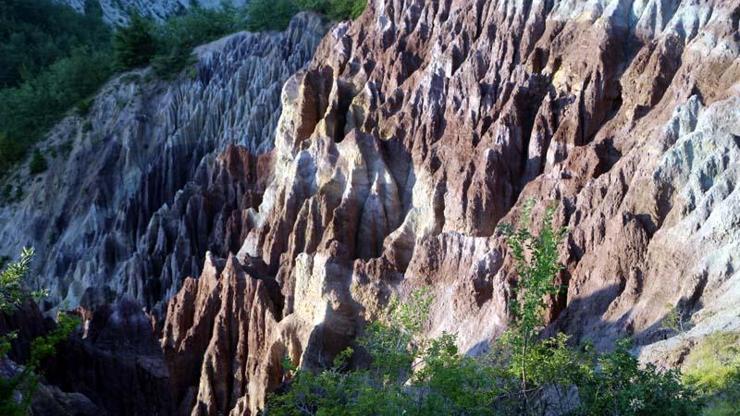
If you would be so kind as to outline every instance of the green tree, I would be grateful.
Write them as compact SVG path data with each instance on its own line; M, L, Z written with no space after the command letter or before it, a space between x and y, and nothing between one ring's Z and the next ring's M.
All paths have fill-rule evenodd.
M77 47L88 46L98 49L108 48L110 40L110 28L102 20L100 7L97 1L88 1L83 15L63 3L51 0L3 0L0 4L0 54L2 61L0 68L0 88L15 87L35 77L55 62L68 56Z
M245 18L246 9L235 8L230 2L224 2L220 8L208 9L196 6L183 15L174 16L156 28L157 52L152 61L153 68L160 77L167 79L179 73L185 68L195 62L192 52L194 47L217 39L243 29L245 25Z
M10 171L16 163L24 159L35 142L75 104L94 93L110 74L110 42L111 30L102 20L99 3L95 1L88 1L85 14L78 13L70 7L51 0L7 0L0 3L0 54L3 58L3 63L0 67L0 176Z
M33 152L29 166L29 170L32 175L34 175L42 173L48 169L48 163L46 159L38 148Z
M544 313L546 309L546 297L557 294L560 288L555 282L558 273L562 270L562 266L558 261L558 248L565 234L566 229L554 229L553 224L555 208L551 206L546 209L540 233L536 235L530 231L531 212L534 206L533 200L529 200L525 204L519 227L515 228L505 224L499 227L505 237L515 263L518 280L513 287L513 293L509 307L511 328L504 336L504 340L513 348L512 361L515 371L520 378L522 391L527 392L531 365L537 365L529 360L531 348L538 342L538 337L544 322Z
M248 18L246 28L251 31L284 30L288 25L292 17L300 11L298 5L292 0L252 0L247 7L247 12Z
M157 48L154 32L154 25L149 21L137 13L133 13L128 25L117 30L113 37L113 50L116 62L119 67L124 69L140 67L148 64L155 55Z

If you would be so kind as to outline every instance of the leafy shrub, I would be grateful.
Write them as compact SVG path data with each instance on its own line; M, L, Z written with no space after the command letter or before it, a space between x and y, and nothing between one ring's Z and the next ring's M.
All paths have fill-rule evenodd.
M250 31L283 30L287 27L292 17L300 11L294 0L252 0L247 7L247 12L248 18L246 28Z
M177 46L167 53L155 56L152 62L152 68L159 77L166 80L172 79L184 69L189 66L194 64L195 60L192 54L192 48Z
M537 344L537 339L544 319L545 305L545 297L557 294L560 288L554 282L562 267L558 262L558 254L557 249L565 234L565 230L554 230L553 225L554 208L550 207L546 210L540 234L535 236L528 228L534 201L530 200L525 204L523 216L517 229L505 224L499 228L505 236L515 262L519 279L513 287L513 294L509 307L511 329L504 335L504 339L512 348L512 364L521 380L523 390L527 390L530 367L538 363L528 360L532 346Z
M0 155L0 175L7 173L16 163L25 157L29 148L70 108L96 91L111 74L110 55L110 29L102 20L100 6L95 2L87 2L85 15L78 13L70 7L51 0L6 0L0 7L0 54L3 58L3 64L0 68Z
M97 2L89 2L83 15L68 6L52 0L3 0L0 10L0 54L3 63L0 67L0 88L15 87L37 76L53 63L70 55L73 50L81 46L87 46L95 50L108 48L110 36L110 28L102 21L100 7Z
M48 166L47 160L43 155L39 149L37 149L33 152L29 166L29 170L32 175L40 174L47 170Z
M58 61L34 78L25 82L18 87L0 90L0 125L5 131L0 136L0 173L5 172L25 156L27 150L70 108L95 92L112 73L108 50L93 51L86 48L78 48L73 51L71 55Z
M576 414L587 415L637 416L642 415L688 416L699 414L700 409L699 402L693 389L681 382L680 374L676 370L660 371L651 364L640 366L639 361L629 352L630 342L625 340L618 343L615 351L597 358L597 365L590 367L584 380L578 384L579 396L582 403Z
M69 335L79 324L79 319L62 313L58 315L56 328L46 335L35 339L31 342L30 357L24 365L23 369L16 375L8 378L0 378L0 414L11 416L21 416L26 415L38 383L36 372L43 361L53 355L57 345L66 339ZM27 276L34 253L32 249L23 249L19 260L8 265L0 274L0 313L11 313L20 305L31 298L39 298L45 296L45 292L30 292L24 288L23 280ZM12 333L0 335L0 360L4 360L11 348L11 343L17 334ZM16 395L20 393L20 401Z
M161 49L167 51L177 47L194 47L222 37L228 34L241 30L244 26L246 18L244 9L234 7L228 3L224 3L220 8L210 9L195 7L182 15L174 16L158 27L157 34Z
M78 102L76 107L79 114L79 115L84 116L88 115L94 103L94 97L88 97Z
M4 133L0 131L0 174L9 170L12 165L23 157L25 150L23 144L16 140L11 139ZM0 111L1 113L3 107L0 101ZM0 119L2 119L2 114L0 113Z
M201 7L194 7L185 14L171 18L156 28L157 52L152 61L152 65L156 73L161 77L167 79L179 73L185 68L195 62L192 53L194 47L217 39L240 30L244 27L245 15L245 9L238 9L225 2L219 9L205 9Z

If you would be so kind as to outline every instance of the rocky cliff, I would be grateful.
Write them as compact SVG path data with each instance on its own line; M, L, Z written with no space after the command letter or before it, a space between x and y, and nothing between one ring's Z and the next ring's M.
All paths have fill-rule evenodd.
M556 222L569 230L560 258L566 267L560 278L568 293L551 301L551 325L605 349L618 337L631 334L644 358L666 363L698 338L718 330L740 330L740 70L740 8L735 1L624 0L556 1L374 0L358 21L336 24L322 40L309 65L285 80L272 152L270 129L258 121L225 129L212 128L210 123L245 122L242 113L229 113L212 104L197 114L210 120L192 137L192 147L213 140L224 145L231 136L258 131L243 149L231 147L219 155L209 171L178 159L160 165L136 192L146 209L120 210L120 228L138 237L125 240L136 266L123 259L118 238L109 243L104 232L87 233L71 258L45 251L45 264L65 264L53 276L77 283L55 287L58 298L80 299L106 281L111 293L92 297L103 300L131 295L155 311L168 301L160 341L180 414L254 414L281 379L280 360L284 356L306 367L321 367L353 339L396 291L402 296L419 287L431 287L435 300L426 333L455 332L464 351L479 353L506 327L510 283L516 278L497 226L517 219L526 200L536 200L535 219L549 202L558 205ZM224 190L222 200L168 183L174 172L195 172L195 177ZM662 319L674 306L691 329L679 337L662 329ZM105 196L129 183L127 165L116 169L120 181L102 188L97 182L79 188ZM180 136L147 136L152 147ZM198 77L228 76L199 66ZM100 247L94 263L83 261L90 247ZM186 280L175 296L177 276L201 276ZM158 102L141 99L152 109L167 108ZM136 147L127 156L135 159L147 148ZM30 222L14 216L13 227Z
M224 330L224 320L184 308L197 289L189 288L171 303L164 343L187 352L176 333L200 334L207 326L211 345L234 343L217 366L207 357L203 362L195 414L220 400L213 397L214 369L248 361L235 350L244 347L259 365L248 366L250 386L275 387L281 354L309 368L324 365L362 329L395 290L403 294L422 286L431 287L436 298L427 333L455 332L464 350L478 354L505 328L509 282L514 279L497 224L516 220L526 199L539 202L536 218L547 203L558 203L557 222L569 230L562 257L567 294L552 301L551 325L606 349L616 338L631 334L645 357L665 361L672 349L715 330L738 330L740 220L738 180L740 173L740 71L737 5L732 2L627 1L593 2L429 1L375 1L357 22L338 24L324 39L310 66L289 79L283 90L283 113L275 141L271 182L258 209L249 211L255 222L237 256L241 264L263 264L281 288L281 297L253 296L241 306L254 312L255 298L265 298L255 321L253 313L231 313L231 330ZM215 270L204 275L196 293L219 297L241 272L229 270L215 284ZM660 323L672 307L693 326L687 334L669 339ZM236 340L236 327L253 333L262 344ZM261 402L250 392L246 396L254 413ZM261 275L246 270L247 288Z

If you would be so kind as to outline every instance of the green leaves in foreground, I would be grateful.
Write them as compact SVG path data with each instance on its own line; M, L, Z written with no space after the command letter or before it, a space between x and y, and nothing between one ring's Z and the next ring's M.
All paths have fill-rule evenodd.
M573 348L564 334L541 340L539 333L544 324L544 313L547 297L560 290L554 281L561 268L556 251L565 233L553 226L555 209L547 209L537 235L529 229L529 216L533 205L529 203L518 229L509 226L503 230L515 261L519 278L511 308L512 326L486 356L472 358L458 351L455 335L446 333L435 339L424 339L421 335L433 300L427 289L413 293L404 303L392 302L386 317L369 324L357 344L359 355L350 348L340 355L332 368L316 373L287 366L284 393L270 396L265 414L270 415L433 415L535 415L554 414L580 416L670 416L693 415L699 413L699 403L693 390L682 383L676 371L661 372L653 366L643 366L630 354L628 342L619 343L613 353L598 354L588 345ZM351 358L369 357L368 363L351 368Z
M37 371L42 362L54 354L56 346L67 338L72 331L79 325L79 319L61 312L57 318L57 327L45 336L36 338L31 342L30 357L17 374L9 378L0 378L0 415L17 416L26 415L38 383ZM12 313L19 305L33 297L44 295L39 292L30 292L25 289L23 282L28 273L34 253L33 249L23 248L19 261L9 264L0 274L0 313ZM11 343L16 336L14 333L0 335L0 361L4 360L11 348Z
M24 290L23 281L27 274L35 251L31 248L24 248L18 261L9 264L0 274L0 313L6 313L11 312L24 301L27 299L27 292Z

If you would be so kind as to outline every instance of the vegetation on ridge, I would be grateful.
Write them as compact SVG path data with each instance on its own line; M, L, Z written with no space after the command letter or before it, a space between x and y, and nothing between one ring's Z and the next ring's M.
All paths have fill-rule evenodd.
M112 72L109 49L111 30L103 23L99 6L92 7L94 2L90 2L84 14L79 14L69 7L50 0L9 0L0 5L0 106L0 175L10 170L14 164L23 159L36 142L67 110L96 91Z

